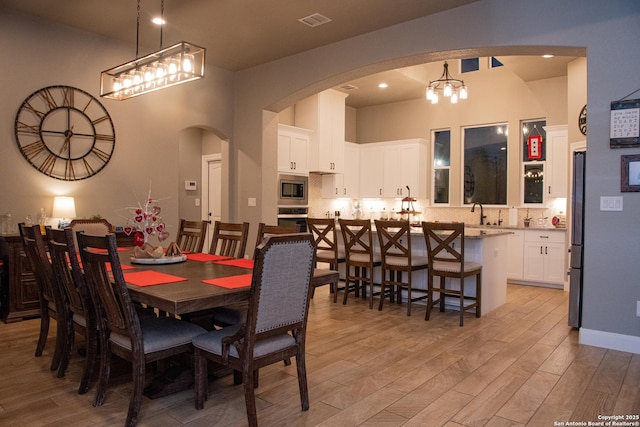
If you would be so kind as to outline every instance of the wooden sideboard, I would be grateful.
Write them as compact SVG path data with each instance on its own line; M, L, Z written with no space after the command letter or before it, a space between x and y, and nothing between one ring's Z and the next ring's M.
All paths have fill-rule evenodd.
M18 235L0 236L0 257L4 263L2 276L0 280L0 318L6 323L20 321L26 318L38 317L40 313L40 305L38 287L23 249L22 238Z

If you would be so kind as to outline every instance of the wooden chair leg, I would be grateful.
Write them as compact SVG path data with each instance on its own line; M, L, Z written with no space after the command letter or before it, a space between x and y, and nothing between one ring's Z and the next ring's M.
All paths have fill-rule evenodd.
M126 421L124 426L130 426L132 427L136 425L139 411L141 406L143 394L145 377L145 365L144 360L133 361L132 366L133 388Z
M41 310L40 317L41 315L40 326L40 331L36 349L35 354L36 357L40 357L42 355L47 338L50 322L50 318L46 310ZM42 305L47 303L41 302Z
M94 400L94 406L101 406L104 402L106 394L106 390L108 383L110 374L111 354L109 350L108 343L103 337L100 342L101 346L100 369L98 382L95 399ZM100 333L101 337L104 333Z
M307 411L309 408L309 400L307 380L306 373L306 369L305 352L300 350L296 356L297 367L297 371L299 387L302 411Z
M98 339L96 330L91 331L87 330L85 364L80 384L78 390L78 394L84 394L89 391L90 384L98 357L98 345L97 341Z
M203 409L205 400L207 399L208 391L207 392L208 384L207 359L201 354L201 350L194 348L194 371L195 381L194 385L195 391L195 406L197 410Z
M249 427L257 427L257 414L255 400L255 396L254 373L251 365L250 369L243 369L243 374L242 379L243 379L246 409Z
M64 377L69 365L75 341L75 332L72 319L68 319L67 321L59 322L61 327L64 331L63 335L55 338L61 340L61 353L60 362L58 368L57 377L60 378Z

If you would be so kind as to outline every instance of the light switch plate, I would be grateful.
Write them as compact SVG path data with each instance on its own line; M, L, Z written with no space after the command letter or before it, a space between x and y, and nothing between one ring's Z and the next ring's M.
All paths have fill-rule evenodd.
M623 198L620 196L600 196L600 211L623 211Z

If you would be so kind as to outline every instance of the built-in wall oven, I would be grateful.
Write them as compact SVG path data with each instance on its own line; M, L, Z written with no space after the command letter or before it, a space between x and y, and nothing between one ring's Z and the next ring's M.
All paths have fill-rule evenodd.
M277 222L278 226L289 226L291 225L296 226L299 232L307 232L307 227L306 220L308 216L308 206L278 206Z

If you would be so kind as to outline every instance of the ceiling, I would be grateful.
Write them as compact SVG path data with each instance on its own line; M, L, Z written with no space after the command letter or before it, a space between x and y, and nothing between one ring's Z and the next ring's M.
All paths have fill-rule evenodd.
M167 23L162 32L163 47L167 47L182 40L205 47L207 51L207 63L233 71L237 71L379 29L468 4L478 0L223 0L164 0L164 17ZM136 51L136 31L137 9L135 0L60 0L54 1L32 0L0 0L0 6L43 19L105 36L131 44L132 58ZM349 91L348 105L358 107L418 98L424 96L425 80L438 78L443 70L440 62L397 70L393 70L348 82L359 89ZM541 66L531 63L541 58L520 56L500 59L526 81L566 74L566 63L574 57L557 57ZM160 48L160 28L150 22L152 18L160 15L161 0L140 0L139 54L144 55ZM318 12L332 21L312 28L298 20ZM376 85L382 80L389 84L388 90L380 91Z

